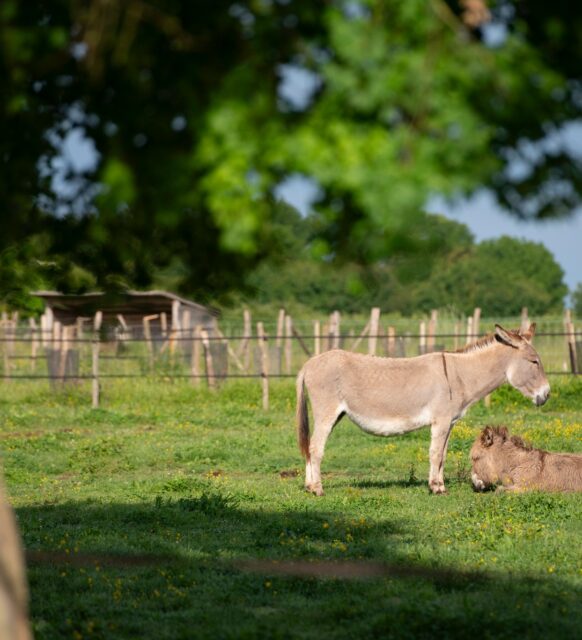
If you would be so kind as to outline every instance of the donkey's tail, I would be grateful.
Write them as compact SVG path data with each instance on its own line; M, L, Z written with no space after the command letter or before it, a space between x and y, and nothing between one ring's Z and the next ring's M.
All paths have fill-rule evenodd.
M302 454L308 462L310 458L309 449L310 440L309 429L309 422L307 402L307 398L304 384L305 370L302 368L297 377L296 384L297 399L296 408L297 436L299 448Z

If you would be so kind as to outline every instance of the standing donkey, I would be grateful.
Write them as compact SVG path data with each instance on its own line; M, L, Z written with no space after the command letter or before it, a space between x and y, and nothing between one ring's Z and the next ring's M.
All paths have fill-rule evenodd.
M429 487L434 494L445 494L444 475L444 462L452 426L464 415L468 407L507 381L538 406L545 403L549 396L550 389L539 355L531 344L536 326L534 322L526 331L509 331L495 324L495 332L455 352L437 352L410 358L387 358L364 355L341 350L331 350L308 360L297 376L297 428L299 448L306 460L305 488L319 496L323 495L320 467L327 439L336 424L345 414L366 432L381 436L399 435L429 425L431 429ZM314 421L314 430L310 440L306 390L309 394Z

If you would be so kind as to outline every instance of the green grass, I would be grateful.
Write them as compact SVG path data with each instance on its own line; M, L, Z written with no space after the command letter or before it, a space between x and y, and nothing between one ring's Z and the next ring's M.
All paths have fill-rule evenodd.
M582 623L582 495L472 493L469 481L469 447L484 423L503 423L540 446L554 450L582 451L582 380L554 380L549 403L540 410L508 387L495 392L489 409L478 403L452 433L446 472L449 494L440 498L427 494L429 430L389 439L372 438L344 420L330 438L323 466L325 497L319 499L302 491L302 465L295 441L293 382L271 384L271 412L262 412L259 382L230 383L214 394L181 382L111 381L105 384L102 409L91 410L87 386L54 396L43 383L5 383L0 389L0 434L6 480L28 553L32 619L36 638L355 638L576 637ZM332 562L349 577L318 576ZM359 575L371 567L375 577ZM311 575L294 576L299 567Z

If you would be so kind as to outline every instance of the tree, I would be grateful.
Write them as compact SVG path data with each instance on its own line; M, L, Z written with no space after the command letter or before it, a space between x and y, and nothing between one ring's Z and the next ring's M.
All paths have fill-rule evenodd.
M426 310L451 304L459 311L468 314L476 307L481 307L483 315L494 317L504 317L518 315L522 307L526 306L532 315L560 312L568 288L563 282L563 272L549 251L542 244L506 237L497 239L484 241L474 247L465 255L451 263L445 262L436 269L430 279L418 287L416 300L418 305Z
M335 256L329 256L324 260L318 259L319 246L313 241L319 236L312 220L304 220L290 207L280 207L277 225L272 226L270 233L280 239L278 248L247 276L246 283L249 296L260 303L300 303L310 308L328 312L338 309L348 313L357 313L376 305L386 312L412 313L418 309L411 284L428 279L436 264L444 260L453 260L470 250L473 245L473 239L466 225L449 220L439 215L423 215L421 224L411 231L407 239L408 250L373 264L364 265Z
M572 292L572 296L573 308L574 312L578 318L582 318L582 282L577 285L576 289Z
M539 152L520 176L506 170L511 155L522 153L525 141L537 142L580 113L576 84L582 57L576 36L581 18L565 3L491 3L494 18L507 29L507 37L497 47L486 46L486 25L467 17L466 3L440 0L363 0L359 2L273 2L206 0L194 3L174 0L76 3L60 0L48 3L4 0L0 9L2 94L0 98L0 199L8 214L2 217L1 249L18 247L32 237L42 238L45 254L35 256L58 264L58 272L85 270L102 287L112 280L140 287L149 286L161 274L179 274L178 287L184 292L210 295L241 286L245 276L271 253L263 231L275 215L272 193L281 180L296 171L314 178L322 189L313 223L319 255L363 263L387 259L419 248L411 239L420 224L428 196L436 192L450 197L488 184L518 216L545 217L564 214L580 201L580 166L561 150L538 145ZM54 192L55 164L62 163L62 147L73 131L95 147L95 163L82 169L66 164L67 188ZM287 99L281 89L287 67L311 76L313 89L300 104Z

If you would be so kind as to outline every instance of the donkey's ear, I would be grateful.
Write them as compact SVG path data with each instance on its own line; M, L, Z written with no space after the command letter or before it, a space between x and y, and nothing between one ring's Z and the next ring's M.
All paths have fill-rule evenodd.
M488 426L482 431L481 438L481 442L484 447L489 447L493 445L494 439L494 430Z
M514 348L519 348L522 342L522 338L516 333L505 330L500 325L496 324L495 327L495 335L498 340L505 344Z
M535 334L536 328L536 323L534 322L535 323L531 323L528 329L524 331L519 331L519 335L523 337L526 341L531 342Z

